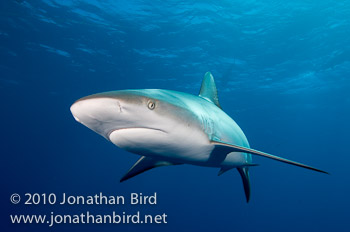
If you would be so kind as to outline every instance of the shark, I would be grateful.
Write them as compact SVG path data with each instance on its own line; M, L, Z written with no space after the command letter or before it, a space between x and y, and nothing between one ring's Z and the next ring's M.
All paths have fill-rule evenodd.
M187 164L208 167L219 168L219 175L235 168L241 177L247 203L250 199L251 187L249 173L250 168L258 165L252 162L252 157L260 156L319 172L329 174L324 171L301 163L260 151L251 148L243 131L233 119L223 111L219 102L217 88L212 74L207 71L202 81L199 96L177 91L158 89L121 90L98 93L84 97L76 101L70 108L72 114L76 121L82 124L122 149L141 156L119 181L122 182L153 168L164 166Z

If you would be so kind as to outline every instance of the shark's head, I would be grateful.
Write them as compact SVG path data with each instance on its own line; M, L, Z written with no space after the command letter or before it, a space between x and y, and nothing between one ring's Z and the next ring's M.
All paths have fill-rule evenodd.
M161 153L179 148L179 144L176 144L177 139L180 142L184 140L184 135L189 136L205 137L194 117L191 112L177 99L162 90L125 90L102 93L88 96L80 99L71 106L71 112L76 120L92 130L106 138L119 147L138 154ZM177 146L173 148L170 146Z

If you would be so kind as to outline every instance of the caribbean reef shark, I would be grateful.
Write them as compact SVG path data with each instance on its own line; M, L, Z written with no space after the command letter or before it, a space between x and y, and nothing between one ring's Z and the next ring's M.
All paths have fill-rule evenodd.
M105 92L83 97L75 102L70 109L75 119L82 124L104 137L117 146L131 152L142 156L122 178L121 182L153 168L163 166L185 164L220 168L219 175L236 167L242 179L247 202L250 198L250 191L249 168L257 165L252 162L252 155L264 157L305 168L324 173L326 172L307 165L276 156L250 148L247 138L237 123L222 110L218 100L217 89L212 75L207 71L202 82L199 96L175 91L156 89L128 90Z

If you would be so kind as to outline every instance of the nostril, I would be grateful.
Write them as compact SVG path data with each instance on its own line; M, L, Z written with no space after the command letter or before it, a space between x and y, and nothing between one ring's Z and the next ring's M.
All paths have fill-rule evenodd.
M118 100L117 105L119 109L120 113L122 113L122 107L119 101Z

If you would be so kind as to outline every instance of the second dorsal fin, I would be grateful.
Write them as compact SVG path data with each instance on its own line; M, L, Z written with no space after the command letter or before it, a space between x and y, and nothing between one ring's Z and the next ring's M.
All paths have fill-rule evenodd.
M213 103L220 108L221 108L220 104L219 103L216 85L214 79L214 78L210 72L207 72L204 77L202 83L200 91L199 96Z

